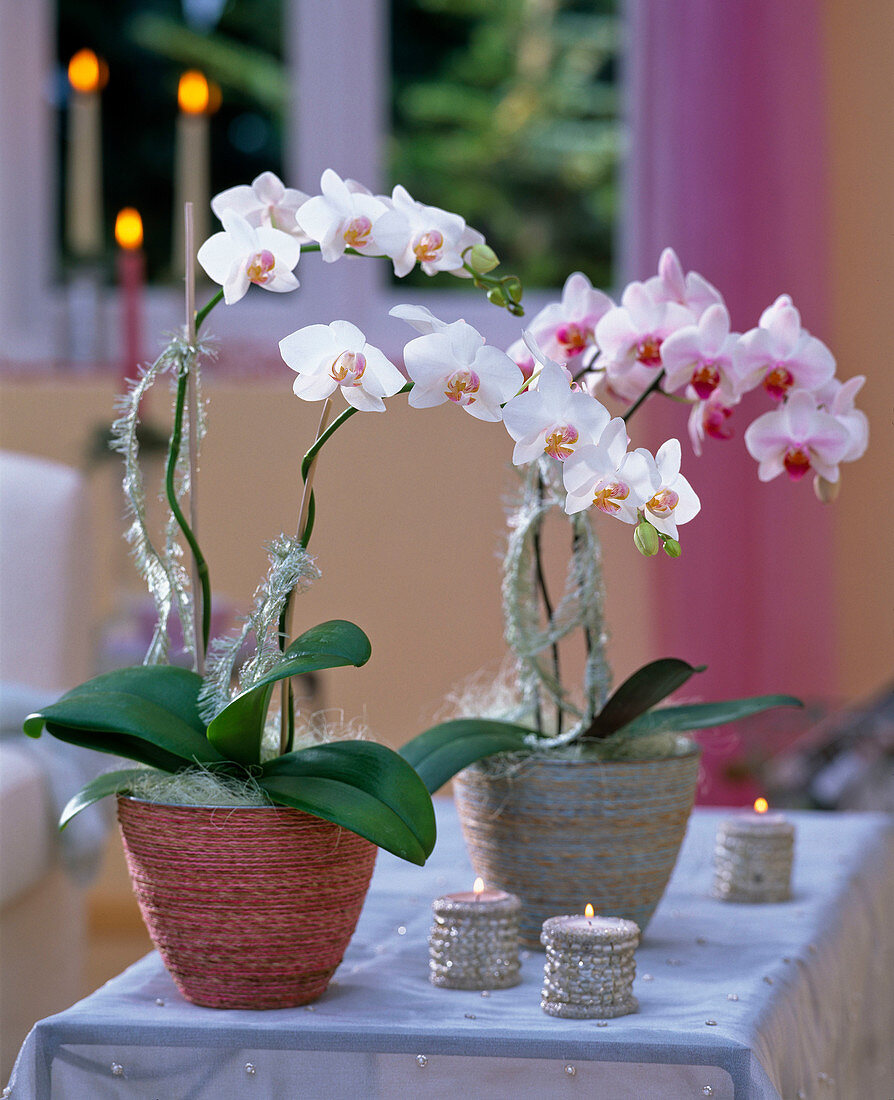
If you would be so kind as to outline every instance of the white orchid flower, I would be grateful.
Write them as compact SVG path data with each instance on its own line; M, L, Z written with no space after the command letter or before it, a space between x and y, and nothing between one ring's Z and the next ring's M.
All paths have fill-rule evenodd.
M565 512L570 515L592 506L606 514L629 524L637 524L639 511L652 493L651 465L641 453L627 451L628 439L625 422L620 418L613 418L604 430L597 443L587 443L575 451L563 465L563 479L566 492Z
M242 216L254 227L269 226L288 233L303 243L309 243L310 239L298 226L296 220L297 209L310 198L304 192L286 187L273 172L266 171L255 178L251 185L237 185L221 192L211 200L211 209L221 222L224 210L230 210Z
M402 304L389 309L389 315L406 322L418 332L422 334L428 334L434 332L443 331L449 327L448 323L442 321L435 317L425 306L410 304Z
M830 413L818 408L815 397L806 390L798 390L781 407L760 416L745 430L745 444L750 454L759 463L758 476L761 481L769 481L785 471L791 480L799 480L811 470L828 482L837 482L839 477L838 465L849 451L852 443L849 431Z
M282 357L288 366L299 374L293 385L293 392L304 400L315 401L327 398L339 387L348 404L361 411L385 411L384 398L398 393L407 381L401 373L380 350L367 343L364 335L357 327L347 321L339 320L327 325L317 324L304 327L284 338L279 345Z
M319 244L322 258L327 263L337 261L349 247L358 252L376 255L383 251L376 234L376 225L388 210L384 203L364 190L353 190L331 169L326 169L321 176L321 194L308 199L297 212L297 222L302 231Z
M392 260L396 276L402 277L409 273L418 262L428 276L440 271L455 271L462 268L462 248L467 247L466 224L463 218L438 208L417 202L400 184L392 192L390 209L377 228L377 236L382 252Z
M758 327L747 332L739 339L734 358L738 392L744 393L760 385L774 398L781 400L794 390L817 391L834 377L835 360L826 345L802 328L800 315L789 295L781 295L761 316Z
M457 321L439 330L435 330L411 340L404 348L404 362L407 373L414 384L408 399L410 406L417 408L433 407L449 401L463 408L479 420L495 422L502 418L501 405L517 392L523 383L521 371L504 352L486 344L480 333L464 321Z
M659 532L676 540L678 536L677 526L693 519L700 509L700 501L685 477L680 473L681 457L681 446L677 439L671 438L662 445L654 457L646 449L638 448L635 453L643 456L649 466L651 482L651 493L642 506L644 516Z
M214 234L204 242L197 254L197 260L211 279L222 286L226 304L233 304L243 298L252 283L272 292L281 293L292 291L300 285L292 272L300 259L301 244L292 236L269 226L254 227L242 216L231 210L223 209L220 216L225 231Z
M508 432L516 442L512 460L515 465L522 465L545 453L564 463L582 444L597 442L609 422L610 414L602 404L579 389L572 390L565 369L550 360L541 369L534 388L529 388L510 399L503 410L503 420Z

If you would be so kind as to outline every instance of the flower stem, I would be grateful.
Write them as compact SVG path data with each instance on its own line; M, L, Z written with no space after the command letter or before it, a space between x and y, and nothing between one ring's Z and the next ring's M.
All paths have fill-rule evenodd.
M198 332L207 316L211 311L223 298L223 290L221 287L215 294L195 315L195 330Z
M202 619L201 623L202 653L207 649L210 632L211 608L211 597L209 571L196 538L179 505L175 486L176 472L182 440L184 412L191 364L181 365L178 377L174 421L169 447L166 471L165 491L169 507L192 552L202 597ZM196 657L198 665L199 639L195 638Z
M658 391L662 379L665 373L663 368L652 382L634 402L622 417L626 424L652 393Z

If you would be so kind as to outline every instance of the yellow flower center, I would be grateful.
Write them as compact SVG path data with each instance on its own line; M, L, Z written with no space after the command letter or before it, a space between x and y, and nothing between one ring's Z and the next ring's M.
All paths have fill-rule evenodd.
M659 338L654 336L648 336L635 345L635 355L637 360L647 366L652 367L660 366L661 362L660 353L660 348L663 341Z
M480 386L480 378L472 369L462 368L450 375L446 383L444 393L448 400L462 406L468 406L474 402Z
M662 488L649 500L646 506L648 510L658 517L663 518L669 517L679 502L679 495L671 489L667 488Z
M805 447L797 445L789 448L786 453L783 460L784 466L791 480L800 480L808 471L811 465L810 454Z
M626 500L630 492L629 485L620 481L603 481L598 483L594 491L593 505L607 514L616 514L620 509L620 505L616 502Z
M341 385L357 386L361 384L361 380L367 365L365 357L361 352L344 351L334 359L330 369L330 376Z
M248 262L246 270L249 280L253 283L262 285L271 281L274 276L275 260L273 253L266 249L256 253Z
M579 440L579 432L571 425L565 425L556 428L549 434L545 438L544 452L560 461L564 461L567 457L573 453L573 446Z
M359 249L363 247L369 243L369 237L372 227L370 219L364 216L358 216L351 220L345 230L343 236L347 246Z
M413 246L413 251L420 263L435 261L444 245L444 237L438 230L430 230L417 238Z

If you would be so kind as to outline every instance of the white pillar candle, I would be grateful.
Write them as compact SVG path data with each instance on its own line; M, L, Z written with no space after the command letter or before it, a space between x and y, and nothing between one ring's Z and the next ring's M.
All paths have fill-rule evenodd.
M513 894L498 889L485 889L482 881L477 879L474 890L445 895L433 901L433 921L429 939L431 984L446 988L486 990L514 987L521 981L519 954L519 930L520 900Z
M541 939L546 951L541 1007L549 1015L568 1018L612 1018L636 1012L639 1004L631 991L636 969L634 951L639 942L640 930L636 923L622 918L592 916L592 906L584 915L553 916L543 923Z
M722 900L734 902L773 903L788 900L792 894L790 884L794 846L795 826L779 813L766 813L766 800L758 799L754 811L743 813L721 822L715 838L713 896Z
M71 59L68 70L71 93L68 106L68 138L66 204L66 243L72 255L81 260L95 259L103 252L102 209L101 91L108 73L105 64L90 50L80 50Z

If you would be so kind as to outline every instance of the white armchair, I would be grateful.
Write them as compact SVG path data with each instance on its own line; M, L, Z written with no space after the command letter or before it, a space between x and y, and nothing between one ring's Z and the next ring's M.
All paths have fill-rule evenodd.
M83 972L85 916L84 891L75 879L89 861L98 857L105 827L100 817L84 823L61 845L56 825L60 800L75 790L83 764L74 749L45 737L35 742L21 735L21 723L27 712L50 701L85 677L90 665L89 623L90 595L85 483L79 471L44 459L0 451L0 970L0 1074L5 1082L18 1047L35 1020L60 1010L85 993Z

